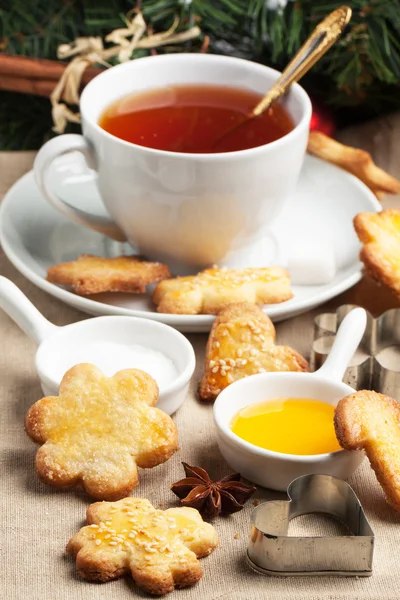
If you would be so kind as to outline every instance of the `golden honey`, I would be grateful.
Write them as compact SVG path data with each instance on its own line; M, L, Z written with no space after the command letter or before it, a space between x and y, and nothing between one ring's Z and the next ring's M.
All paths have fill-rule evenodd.
M329 404L315 399L295 398L276 398L264 402L244 407L234 417L230 426L232 431L240 438L261 448L277 452L298 455L312 455L332 452L340 449L335 433L333 421L334 407Z

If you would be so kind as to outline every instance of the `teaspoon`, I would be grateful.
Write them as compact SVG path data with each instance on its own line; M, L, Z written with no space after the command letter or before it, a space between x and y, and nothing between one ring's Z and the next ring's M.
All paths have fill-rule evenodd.
M292 83L299 81L339 38L350 20L352 13L351 7L343 6L333 11L324 19L320 22L306 41L302 46L274 84L256 106L245 118L245 120L236 125L225 133L212 144L214 149L240 128L248 124L252 119L261 115L278 99L284 95L288 90Z

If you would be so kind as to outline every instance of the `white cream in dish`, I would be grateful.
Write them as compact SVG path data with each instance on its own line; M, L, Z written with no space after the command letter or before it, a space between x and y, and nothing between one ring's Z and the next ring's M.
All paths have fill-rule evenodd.
M132 368L140 369L150 374L155 379L160 389L177 379L178 371L172 360L163 353L157 350L137 344L126 344L102 341L73 348L73 354L60 352L53 366L54 377L61 380L65 372L74 365L81 363L91 363L98 367L106 376L110 377L120 370Z

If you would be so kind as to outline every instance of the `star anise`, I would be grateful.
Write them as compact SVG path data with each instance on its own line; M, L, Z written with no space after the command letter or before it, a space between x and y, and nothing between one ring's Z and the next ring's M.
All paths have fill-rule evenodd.
M240 479L240 473L233 473L225 477L218 481L212 481L205 469L195 466L191 466L184 462L182 463L187 477L175 483L171 486L171 490L181 499L181 503L185 506L196 508L206 518L211 519L221 513L230 514L241 510L245 504L256 490L254 486L243 483Z

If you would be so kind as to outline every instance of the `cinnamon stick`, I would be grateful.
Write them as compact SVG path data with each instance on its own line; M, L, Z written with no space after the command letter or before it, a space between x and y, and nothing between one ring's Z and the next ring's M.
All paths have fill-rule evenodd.
M49 98L56 85L56 81L50 80L27 79L23 77L15 77L0 75L0 90L17 92L22 93L41 96Z
M21 56L12 56L0 53L0 75L5 76L23 78L31 80L50 80L57 82L60 78L67 64L63 62L55 61L44 59L37 59ZM97 75L103 71L103 68L89 67L84 71L82 82L86 84Z

